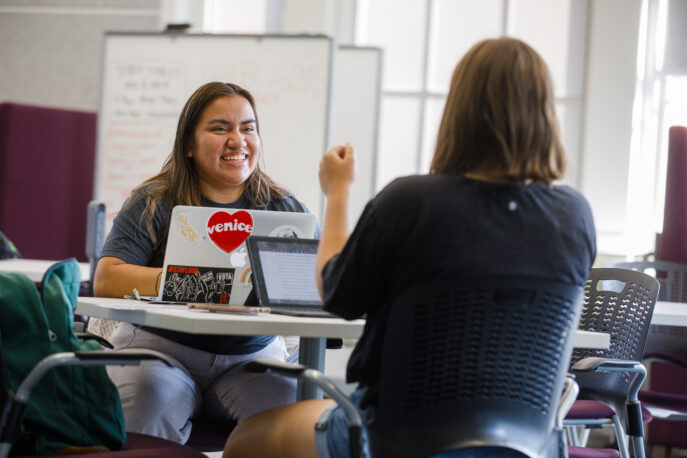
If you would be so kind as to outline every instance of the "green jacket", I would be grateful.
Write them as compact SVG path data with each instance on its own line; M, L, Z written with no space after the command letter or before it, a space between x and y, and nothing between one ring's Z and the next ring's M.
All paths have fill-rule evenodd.
M25 433L13 449L13 453L49 454L69 446L104 446L111 450L121 450L126 438L122 409L117 390L103 367L64 366L49 371L32 392L24 419ZM80 269L74 258L54 264L43 276L41 293L24 274L0 274L0 327L2 339L2 349L10 388L15 391L28 373L41 359L53 353L64 352L99 350L99 344L94 341L80 341L73 332L73 316L80 285Z

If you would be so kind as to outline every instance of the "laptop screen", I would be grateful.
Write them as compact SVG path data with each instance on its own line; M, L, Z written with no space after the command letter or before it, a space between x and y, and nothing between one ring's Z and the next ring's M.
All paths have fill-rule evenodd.
M294 305L301 306L321 306L321 302L317 288L315 274L318 241L310 239L280 238L267 237L249 237L247 241L250 259L253 270L253 282L258 291L258 297L263 305L273 307Z

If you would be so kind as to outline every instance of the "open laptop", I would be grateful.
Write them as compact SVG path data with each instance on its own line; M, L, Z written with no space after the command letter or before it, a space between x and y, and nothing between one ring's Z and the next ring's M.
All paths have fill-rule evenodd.
M271 313L299 316L332 317L335 316L323 310L316 283L315 272L318 240L252 236L247 239L247 246L251 264L253 282L260 305L271 308Z
M210 303L236 305L255 305L257 301L252 293L251 270L245 240L251 235L299 238L313 238L316 228L316 218L313 214L301 213L185 206L176 206L172 212L158 299L164 301Z

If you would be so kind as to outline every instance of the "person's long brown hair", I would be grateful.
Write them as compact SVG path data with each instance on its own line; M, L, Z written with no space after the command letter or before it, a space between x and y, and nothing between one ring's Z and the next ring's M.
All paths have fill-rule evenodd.
M450 89L438 134L436 148L431 167L431 173L465 173L479 171L501 176L504 180L517 182L538 181L549 185L563 174L565 167L565 151L559 139L559 129L555 111L551 78L546 64L536 51L520 40L509 38L483 40L472 47L459 62L453 74Z
M190 97L183 108L179 118L173 150L166 159L160 172L137 187L134 191L127 207L131 206L140 199L146 199L146 207L141 216L141 221L152 240L157 245L167 237L160 237L153 231L153 221L156 209L163 197L168 199L170 206L183 205L197 206L201 204L202 195L200 181L192 159L186 155L194 144L196 128L203 110L217 98L237 96L244 97L250 104L255 114L257 133L260 134L258 117L253 96L245 89L232 83L210 82L197 89ZM263 172L258 164L245 183L243 194L255 207L266 206L270 201L284 199L289 193Z

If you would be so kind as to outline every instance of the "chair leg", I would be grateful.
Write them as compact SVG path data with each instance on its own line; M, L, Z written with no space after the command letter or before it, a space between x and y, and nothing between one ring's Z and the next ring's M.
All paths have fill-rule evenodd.
M581 429L579 433L579 440L582 447L586 447L590 435L591 429L587 427L581 427Z
M645 452L644 448L643 437L641 436L632 436L633 449L635 458L645 458Z
M568 426L564 429L566 429L569 439L570 444L574 446L581 446L580 443L577 426Z
M614 414L612 418L614 423L615 435L616 437L621 458L630 458L630 454L628 446L627 439L622 426L619 417Z

